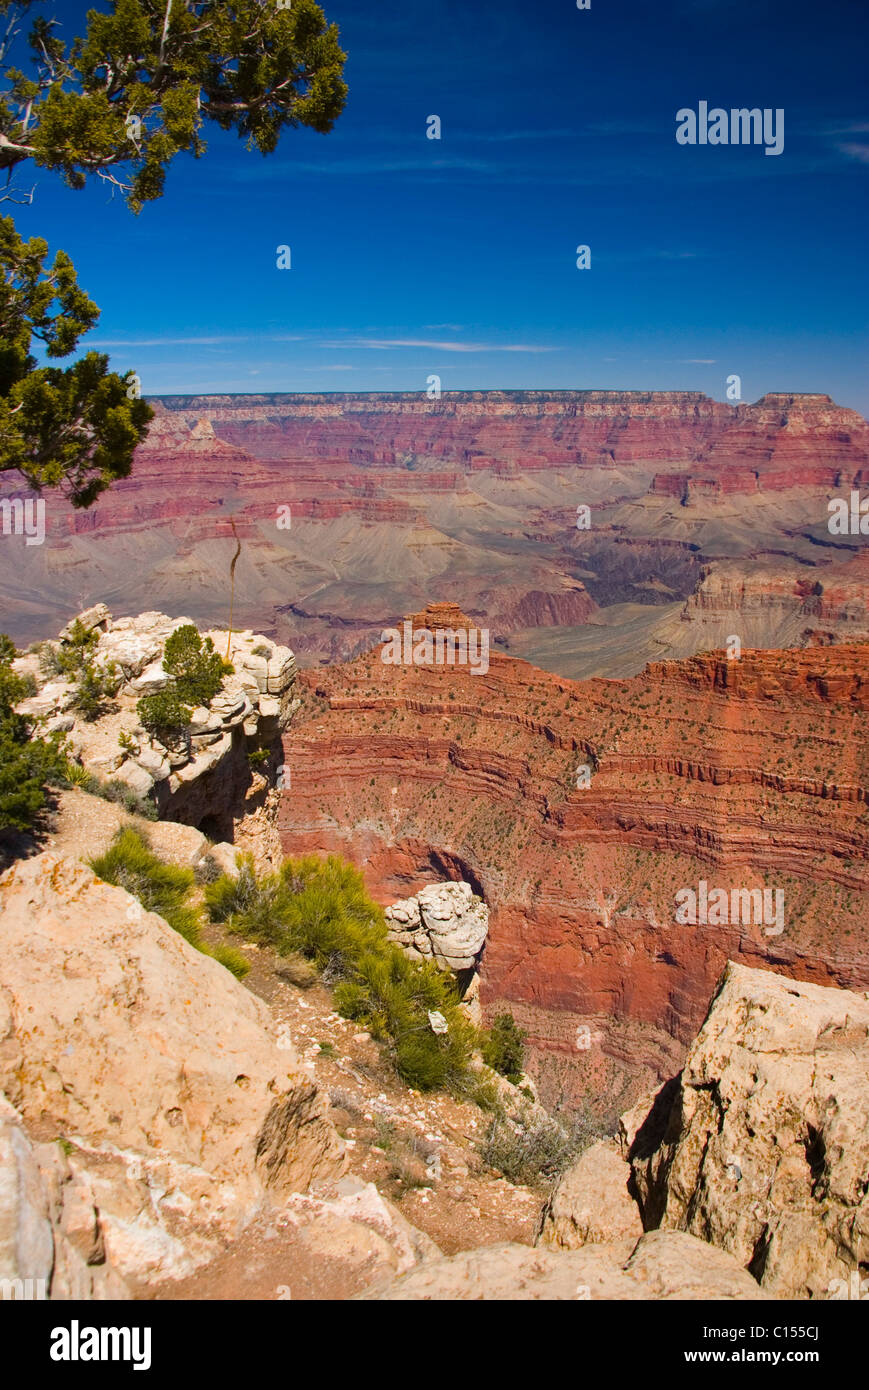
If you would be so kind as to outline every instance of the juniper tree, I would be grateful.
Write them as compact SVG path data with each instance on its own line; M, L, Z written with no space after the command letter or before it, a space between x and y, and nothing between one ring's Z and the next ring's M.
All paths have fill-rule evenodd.
M274 152L284 128L302 126L328 133L347 97L338 32L313 0L115 0L107 13L88 11L84 36L64 43L55 20L37 12L41 0L0 0L0 171L7 175L0 201L31 202L33 194L19 180L28 169L49 169L75 190L94 177L119 190L134 213L163 193L167 167L180 152L202 157L208 123L236 133L264 155ZM48 245L40 238L22 241L9 217L0 221L0 471L17 470L31 487L60 486L77 506L87 506L117 478L128 476L135 447L144 438L152 411L137 395L135 383L109 371L107 355L90 352L68 367L40 366L32 350L40 342L47 359L69 357L100 312L79 286L71 259L61 250L48 262ZM16 44L23 49L21 67L11 63Z

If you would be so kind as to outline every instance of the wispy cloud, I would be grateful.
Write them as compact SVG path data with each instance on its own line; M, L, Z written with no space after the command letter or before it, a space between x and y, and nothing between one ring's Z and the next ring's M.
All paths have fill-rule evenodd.
M861 144L854 142L847 142L837 146L838 150L850 158L855 159L863 163L869 163L869 144Z
M223 336L182 337L169 336L137 339L97 339L88 341L88 347L111 348L167 347L178 346L206 346L242 343L254 341L291 342L303 341L302 335L257 335L256 339L248 335L227 335Z
M686 364L709 365L715 365L718 359L699 359L693 358L691 359L676 359L681 363Z
M380 350L390 350L408 348L464 353L497 352L542 353L558 350L553 347L540 345L473 342L463 342L447 340L351 338L340 341L321 341L318 346L329 349L338 348L356 348Z

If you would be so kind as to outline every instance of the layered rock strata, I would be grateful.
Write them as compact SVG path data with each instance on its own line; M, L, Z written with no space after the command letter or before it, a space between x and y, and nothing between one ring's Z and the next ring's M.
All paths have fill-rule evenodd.
M300 676L302 706L284 738L284 761L292 776L292 793L282 796L278 824L285 853L314 850L343 852L363 868L369 887L385 905L416 891L435 877L467 882L491 912L481 983L485 1011L508 1007L530 1034L534 1069L548 1097L609 1094L632 1075L621 1105L677 1070L727 958L773 969L813 983L861 989L869 985L869 841L867 837L869 648L855 644L777 652L747 651L731 662L723 651L650 666L634 680L569 682L492 651L486 675L463 668L384 664L378 650L353 662ZM719 889L740 912L692 922L676 915L682 897ZM764 890L783 906L781 927L758 911Z

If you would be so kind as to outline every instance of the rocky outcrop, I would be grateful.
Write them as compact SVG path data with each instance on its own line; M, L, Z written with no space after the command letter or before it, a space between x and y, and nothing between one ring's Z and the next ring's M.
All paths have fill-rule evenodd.
M364 1299L446 1301L583 1300L758 1300L766 1297L753 1279L728 1255L690 1236L675 1232L655 1232L642 1236L632 1250L632 1242L592 1245L566 1253L514 1244L502 1244L430 1261L391 1283L362 1295Z
M439 967L457 972L474 969L485 941L488 929L488 909L469 884L462 882L427 885L415 896L395 903L385 909L389 938L399 944L409 955L433 960Z
M869 1097L865 1083L869 1062L869 994L819 987L730 963L680 1076L663 1089L651 1107L640 1103L622 1121L623 1140L633 1171L632 1183L646 1228L687 1231L732 1254L771 1295L781 1298L833 1298L869 1265Z
M13 866L0 880L0 1088L43 1150L36 1155L56 1210L54 1228L76 1238L88 1265L104 1264L133 1286L180 1278L210 1259L250 1221L263 1204L307 1187L313 1179L339 1175L344 1163L343 1147L328 1118L327 1103L283 1036L277 1041L269 1010L222 966L191 948L179 934L122 890L101 882L84 865L46 853Z
M103 781L116 780L137 796L153 800L163 817L199 825L207 817L214 839L230 835L254 776L247 754L272 748L294 709L295 659L291 651L251 631L204 633L234 668L208 707L194 708L188 733L166 745L140 725L136 708L139 698L165 690L171 681L162 661L168 636L191 621L152 611L115 620L104 604L77 615L84 630L100 633L91 655L97 670L113 669L121 682L105 714L90 721L76 714L74 681L50 680L17 707L44 732L62 732L75 758ZM40 680L40 663L35 655L17 659L16 670ZM71 622L60 635L61 647L70 640Z
M65 1201L61 1189L68 1172L62 1150L55 1144L32 1144L20 1115L0 1093L0 1298L31 1299L129 1299L130 1291L116 1270L105 1262L105 1253L99 1241L98 1213Z

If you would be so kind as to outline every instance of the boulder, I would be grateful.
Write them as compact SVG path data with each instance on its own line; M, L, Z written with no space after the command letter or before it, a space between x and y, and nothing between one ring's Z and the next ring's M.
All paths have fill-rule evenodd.
M128 1289L115 1270L106 1264L102 1249L95 1243L96 1213L68 1203L65 1220L63 1183L60 1177L66 1162L59 1144L32 1144L18 1112L0 1095L0 1279L3 1290L0 1297L24 1298L79 1299L130 1298ZM84 1242L77 1238L86 1232Z
M154 785L154 777L137 761L126 759L116 770L114 774L117 780L121 781L131 788L139 797L148 797Z
M614 1140L604 1139L592 1145L562 1177L544 1208L536 1243L555 1249L577 1249L589 1244L598 1244L628 1239L637 1240L643 1232L639 1208L627 1190L632 1171Z
M16 706L17 711L26 717L31 718L51 717L68 709L75 695L75 683L63 680L53 680L46 683L36 694L25 699Z
M207 849L208 856L215 861L221 873L234 878L238 878L239 870L237 862L239 851L238 846L225 842L220 842Z
M99 1237L124 1279L147 1281L180 1276L213 1256L218 1245L245 1225L267 1197L305 1188L314 1177L339 1176L344 1165L343 1147L328 1118L328 1104L283 1038L279 1047L269 1009L214 960L196 951L159 916L144 911L128 893L101 882L84 865L47 852L15 865L0 878L0 1086L25 1121L67 1139L72 1177L91 1186L93 1209L99 1213Z
M41 1281L47 1290L50 1278L53 1258L53 1239L46 1196L31 1145L16 1110L0 1094L0 1280L11 1279Z
M97 628L105 628L111 620L111 614L107 606L102 602L81 612L62 629L59 635L61 641L68 641L71 636L73 627L77 622L87 633Z
M95 664L101 667L114 663L120 670L127 681L138 676L161 655L162 645L159 636L153 633L141 634L112 628L102 635L97 645L95 656Z
M459 971L473 969L485 941L488 929L488 908L473 892L471 885L463 882L449 882L426 886L414 897L397 902L385 910L390 937L411 955L434 959L441 968Z
M373 1184L350 1174L337 1182L334 1195L324 1199L314 1195L294 1194L287 1198L284 1211L298 1228L302 1245L309 1254L320 1259L357 1265L364 1269L367 1283L381 1282L419 1267L423 1262L441 1258L442 1252L431 1238L408 1222L394 1204L380 1194Z
M133 693L138 697L154 694L166 689L172 678L164 669L162 663L162 658L158 658L145 666L137 677L130 682L130 687Z
M646 1226L689 1232L732 1254L777 1298L826 1298L869 1261L869 1089L869 994L819 986L729 963L680 1076L663 1088L643 1118L639 1106L622 1119L624 1138L633 1171L633 1182Z
M360 1295L363 1300L411 1301L556 1300L763 1300L765 1294L732 1257L693 1237L674 1232L654 1232L641 1237L632 1250L630 1241L591 1246L563 1252L504 1243L427 1262L387 1284L380 1284Z

